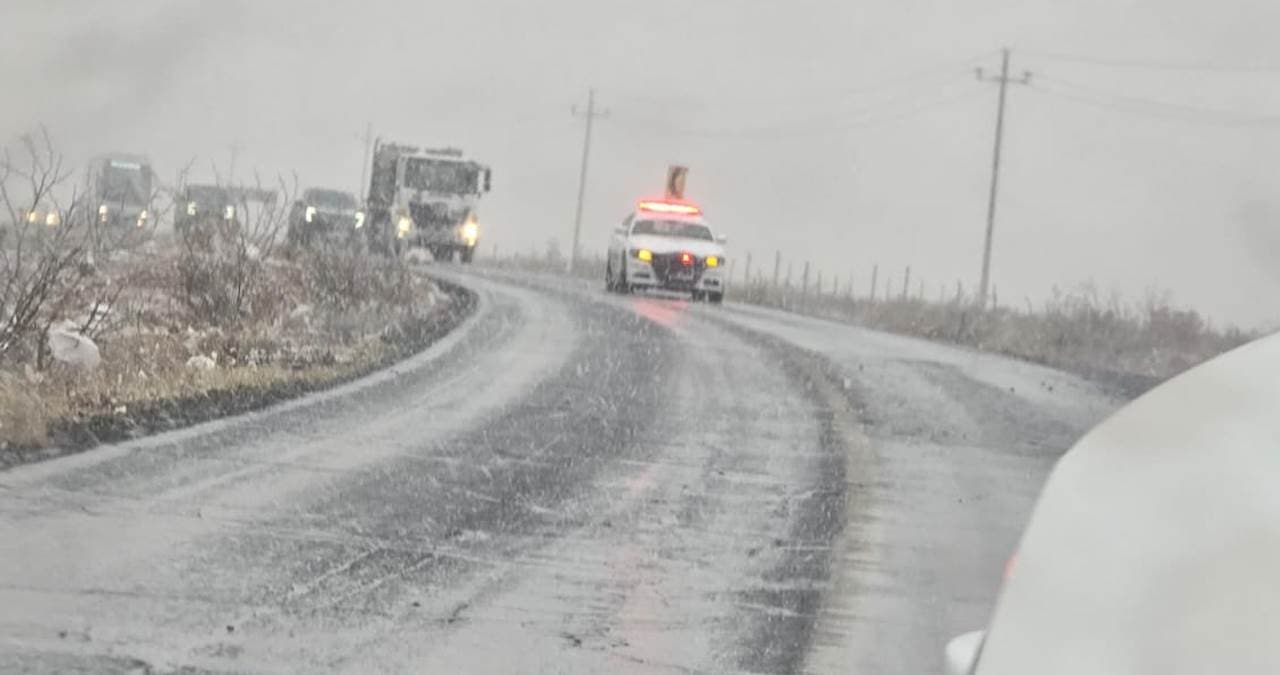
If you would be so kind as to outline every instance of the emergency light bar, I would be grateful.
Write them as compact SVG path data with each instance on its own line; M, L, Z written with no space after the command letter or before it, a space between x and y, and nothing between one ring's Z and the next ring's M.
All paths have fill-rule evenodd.
M677 203L661 201L642 201L637 204L639 210L657 213L662 213L688 215L697 215L701 214L701 210L697 205L686 203Z

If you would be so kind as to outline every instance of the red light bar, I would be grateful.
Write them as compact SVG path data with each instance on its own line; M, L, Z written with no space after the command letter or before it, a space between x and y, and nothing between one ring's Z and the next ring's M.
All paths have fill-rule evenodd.
M640 201L637 205L639 210L660 213L664 213L688 215L697 215L701 214L701 210L697 205L686 203L680 203L661 201Z
M691 266L693 263L693 256L688 252L682 252L679 259L681 264L685 266Z

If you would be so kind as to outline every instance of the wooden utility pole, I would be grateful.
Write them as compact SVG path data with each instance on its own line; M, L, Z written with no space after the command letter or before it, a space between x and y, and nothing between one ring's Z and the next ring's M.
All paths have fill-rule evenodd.
M373 139L372 128L372 122L367 122L365 133L361 139L364 143L364 151L360 182L356 194L358 202L363 205L366 201L369 195L368 172L370 165Z
M589 160L593 123L596 118L608 117L608 111L598 112L595 107L594 88L589 88L587 107L584 114L585 120L585 129L580 171L580 177L574 223L572 246L569 256L568 265L568 272L573 273L579 254L579 244ZM578 114L575 106L573 114Z
M990 268L997 203L1007 92L1007 87L1011 82L1017 84L1030 84L1031 72L1024 72L1020 78L1011 80L1009 76L1010 49L1006 47L1002 51L1001 71L999 77L987 77L981 67L977 71L978 80L999 83L998 102L987 219L984 242L982 267L977 305L985 307L990 283Z

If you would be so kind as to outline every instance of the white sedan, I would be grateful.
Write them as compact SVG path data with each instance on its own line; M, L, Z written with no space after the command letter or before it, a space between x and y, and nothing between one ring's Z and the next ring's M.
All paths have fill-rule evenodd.
M1232 351L1171 380L1127 406L1087 435L1059 461L1045 487L1010 567L988 631L960 636L946 648L947 672L959 675L1079 675L1280 673L1280 652L1275 639L1280 626L1280 427L1280 336L1271 336Z
M612 292L626 293L639 288L659 289L690 293L694 300L706 299L713 303L721 303L727 286L724 251L725 238L715 236L703 218L701 208L687 201L638 201L636 208L615 230L610 244L606 268L606 288Z

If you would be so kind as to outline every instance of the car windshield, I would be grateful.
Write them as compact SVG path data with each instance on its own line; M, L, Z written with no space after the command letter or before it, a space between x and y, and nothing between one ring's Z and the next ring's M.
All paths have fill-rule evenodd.
M674 220L639 220L633 225L632 234L639 234L686 238L713 241L713 236L708 227L700 224Z
M340 210L354 210L356 206L356 199L348 193L342 191L313 189L308 191L304 196L304 200L309 204L323 209Z
M1280 300L1280 0L701 0L600 1L0 0L0 545L0 673L940 673L959 647L986 644L976 675L1280 674L1280 393ZM1256 357L1203 380L1190 371L1239 353Z
M129 206L138 206L145 205L150 201L152 185L149 169L143 165L112 160L104 167L102 178L102 200L109 204L121 204Z
M186 188L185 194L188 201L193 201L198 204L211 205L216 205L226 203L228 199L226 191L222 188L214 186L207 186L193 185Z
M475 192L477 187L478 169L469 164L461 162L431 159L414 158L406 161L404 182L409 187L438 193L457 194L466 194Z

